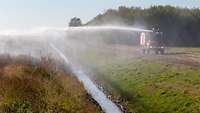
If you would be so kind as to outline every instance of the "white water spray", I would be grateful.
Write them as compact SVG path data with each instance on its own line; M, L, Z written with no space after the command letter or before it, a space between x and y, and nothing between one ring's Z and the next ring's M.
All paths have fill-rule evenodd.
M11 32L0 32L0 49L1 47L0 53L9 53L12 55L18 55L22 54L29 55L29 54L34 56L35 57L39 57L43 56L48 55L48 51L52 52L51 50L53 47L53 50L57 52L61 58L65 61L65 63L71 66L74 72L77 77L84 85L86 89L97 102L106 113L121 113L120 109L113 102L107 98L105 94L100 90L97 87L84 72L83 70L78 68L75 64L72 64L71 58L70 61L67 57L76 57L78 51L79 53L80 49L87 49L91 47L91 45L88 45L88 41L83 41L86 37L84 38L79 31L87 32L90 33L90 31L95 31L94 33L98 32L98 31L113 30L141 32L151 32L151 30L140 29L136 28L127 27L105 26L101 26L97 27L70 27L66 29L58 28L52 28L48 29L48 28L26 32L17 32L19 31ZM70 32L71 31L76 32L73 34L79 36L79 34L82 39L81 41L75 40L72 41L73 38L67 37L66 33ZM92 46L96 47L95 39L94 37L89 40L92 45ZM69 54L67 56L61 52L58 48L62 48L62 50L66 50L69 52L64 52ZM49 43L50 43L51 49L47 47L49 47ZM59 45L56 47L52 44ZM74 58L75 60L72 61L76 61L76 59L77 58ZM100 43L99 41L96 42ZM9 34L12 33L14 34Z
M99 104L103 110L104 112L109 113L122 113L120 109L110 100L109 100L103 92L97 88L97 87L89 78L81 69L76 69L74 65L70 62L69 61L67 57L58 49L52 44L49 45L59 54L59 55L65 62L67 64L71 66L72 70L75 74L77 78L78 78L80 82L81 81L88 92Z
M151 30L142 29L138 28L130 27L114 26L88 26L84 27L70 27L66 30L74 30L72 31L76 30L78 31L82 30L86 30L84 31L91 30L89 31L94 30L116 30L127 31L142 32L154 32Z

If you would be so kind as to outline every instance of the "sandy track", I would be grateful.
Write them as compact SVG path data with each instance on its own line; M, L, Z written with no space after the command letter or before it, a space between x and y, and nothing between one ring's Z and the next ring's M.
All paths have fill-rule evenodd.
M144 54L142 53L140 48L138 47L122 45L116 45L112 46L107 47L111 50L115 51L119 54L124 55L126 55L127 58L141 58L149 60L154 60L166 62L174 64L179 64L193 66L195 67L200 66L200 54L196 54L195 52L187 52L189 51L184 52L178 51L178 50L174 52L170 51L170 49L168 49L166 50L166 54L162 55L156 55L152 50L152 53L148 54Z

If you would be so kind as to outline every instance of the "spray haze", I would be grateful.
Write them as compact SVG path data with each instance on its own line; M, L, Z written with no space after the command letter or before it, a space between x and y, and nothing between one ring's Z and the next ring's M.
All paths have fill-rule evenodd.
M147 30L143 29L127 27L111 26L93 26L89 27L80 27L58 28L45 28L32 30L28 31L18 32L17 31L13 32L0 32L0 38L1 54L6 53L13 55L28 55L39 58L43 56L48 56L50 55L54 57L63 59L67 66L68 64L76 76L84 85L87 90L92 96L99 104L103 110L107 113L119 113L121 112L117 106L110 100L106 96L102 91L98 89L96 85L89 78L84 71L86 69L91 69L96 65L87 63L84 62L82 57L89 55L89 60L92 60L94 56L87 53L90 51L94 51L98 54L104 55L105 54L113 54L113 58L122 58L121 55L126 56L126 54L122 53L116 49L111 46L117 44L124 40L129 41L130 36L132 40L132 37L139 32L151 32L151 30ZM109 51L115 51L114 54ZM136 40L138 35L135 35ZM123 40L120 39L121 36ZM129 38L124 38L128 36Z

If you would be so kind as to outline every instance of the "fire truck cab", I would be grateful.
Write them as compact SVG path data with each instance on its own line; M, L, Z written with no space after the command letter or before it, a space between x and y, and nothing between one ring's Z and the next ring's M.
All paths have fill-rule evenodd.
M157 54L164 54L165 49L163 37L163 33L158 31L152 30L152 32L142 32L140 36L140 45L144 54L146 53L148 54L152 51L154 51L156 55Z

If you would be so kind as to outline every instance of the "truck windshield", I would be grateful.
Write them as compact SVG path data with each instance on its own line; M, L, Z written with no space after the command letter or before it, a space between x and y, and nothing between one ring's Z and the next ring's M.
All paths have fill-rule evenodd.
M152 33L151 36L151 40L154 41L160 41L161 39L161 34L159 33Z

